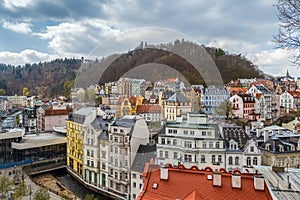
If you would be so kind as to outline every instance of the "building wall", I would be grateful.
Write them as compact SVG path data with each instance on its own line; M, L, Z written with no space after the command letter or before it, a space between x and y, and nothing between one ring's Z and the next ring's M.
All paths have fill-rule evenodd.
M53 127L56 126L65 126L66 124L66 120L68 119L68 115L48 115L48 116L46 115L44 119L45 121L45 130L53 130Z

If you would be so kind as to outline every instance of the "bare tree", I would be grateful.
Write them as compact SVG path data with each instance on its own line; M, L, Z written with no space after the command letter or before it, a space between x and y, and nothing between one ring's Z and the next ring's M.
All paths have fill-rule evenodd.
M293 58L292 62L299 65L300 63L300 1L298 0L277 0L275 6L279 12L278 17L280 21L279 25L278 34L274 36L274 40L278 48L281 48L294 51L298 53Z

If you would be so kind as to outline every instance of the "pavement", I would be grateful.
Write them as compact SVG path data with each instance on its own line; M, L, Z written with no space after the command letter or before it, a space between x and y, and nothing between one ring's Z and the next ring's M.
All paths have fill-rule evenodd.
M29 200L33 199L35 192L42 188L41 187L37 185L33 182L29 176L28 177L24 171L25 177L25 183L28 187L28 192L29 191L31 187L32 194L31 192L31 196L29 192L28 193L28 195L21 198L21 200ZM1 174L0 175L1 176L6 176L12 180L13 180L14 175L13 171L22 171L22 166L18 166L16 167L6 168L4 169L0 169ZM61 197L49 191L50 196L50 200L61 200Z

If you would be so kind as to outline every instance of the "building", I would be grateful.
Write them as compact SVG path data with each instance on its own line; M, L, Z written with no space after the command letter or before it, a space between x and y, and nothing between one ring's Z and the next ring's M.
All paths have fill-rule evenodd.
M166 167L160 167L160 166L147 163L146 167L145 167L143 176L144 182L144 186L142 191L138 198L140 200L150 200L157 199L172 200L176 199L189 200L212 199L243 199L247 200L258 199L266 199L271 200L272 197L264 179L262 175L242 174L238 171L232 174L223 170L215 172L210 168L208 167L204 169L200 170L196 167L192 167L191 169L187 169L184 165L180 165L177 167L173 167L169 165Z
M233 110L232 108L232 110L234 117L242 118L244 119L255 120L257 115L256 111L256 107L255 102L256 104L254 97L248 94L235 94L229 98L230 103L231 102Z
M246 93L251 95L252 96L257 98L259 102L259 112L261 115L261 119L263 119L267 121L272 121L272 105L273 99L272 101L273 96L270 90L265 87L262 85L253 85Z
M163 131L158 135L157 154L157 164L164 164L171 163L175 165L179 164L183 164L187 167L196 166L200 169L203 169L208 166L215 168L225 168L225 151L223 141L217 125L208 123L208 117L206 114L196 113L188 113L186 121L178 117L176 122L167 122L164 127Z
M141 144L145 145L149 143L149 131L145 120L138 116L129 116L127 115L117 119L110 125L109 130L109 140L108 167L108 191L125 198L131 194L130 189L130 170L133 163L137 154L139 148Z
M81 178L83 178L84 173L83 175L84 149L84 142L83 144L84 138L83 132L89 123L90 124L96 117L96 109L93 107L86 107L76 111L75 112L70 114L68 119L66 123L67 127L67 165L68 169L72 171Z
M136 111L136 115L141 115L146 121L147 122L159 122L163 119L162 112L162 106L158 105L138 105Z
M293 110L297 112L300 110L300 92L294 92L296 91L288 92L286 91L280 95L280 106L284 107L285 108L285 112L288 113Z
M66 121L68 118L69 113L72 112L72 108L71 107L67 107L64 103L64 105L54 105L51 107L46 108L40 107L36 110L37 116L37 131L53 130L53 127L59 126L60 127L66 126Z
M182 116L186 116L186 115L189 111L190 113L192 108L191 103L191 101L189 100L181 94L179 93L175 93L165 101L163 102L164 112L164 118L168 121L175 121L177 116L181 115Z
M131 190L130 199L132 200L136 200L140 193L142 189L144 182L143 184L143 179L142 177L146 163L151 161L149 160L151 160L155 159L156 155L156 145L152 144L149 144L145 145L140 145L136 156L131 168Z
M274 126L269 126L257 131L256 135L259 148L262 153L262 165L265 165L279 167L300 167L300 135L282 127L273 125Z
M25 96L19 96L15 95L13 96L7 96L8 101L11 102L12 106L15 107L26 107L27 105L27 97Z
M223 127L223 134L224 142L226 150L226 170L230 172L235 171L233 170L238 170L244 173L255 173L254 166L261 165L261 159L262 153L258 148L255 141L250 138L241 126L234 126L232 127Z
M215 112L218 108L222 102L228 100L230 95L226 88L222 87L212 86L208 86L208 87L201 91L201 106L202 112L203 112L209 115L213 115L217 114Z
M32 133L36 133L37 129L37 119L36 108L28 107L22 111L22 115L23 119L22 120L23 126L25 130L25 133L31 134Z

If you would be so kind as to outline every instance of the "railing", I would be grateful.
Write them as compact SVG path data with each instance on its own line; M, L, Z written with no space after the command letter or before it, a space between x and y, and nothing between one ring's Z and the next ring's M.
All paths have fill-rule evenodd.
M25 166L24 167L25 172L30 175L46 171L48 171L56 169L65 167L67 163L66 164L66 159L62 158L63 159L52 160L48 160L46 161L33 163L29 165Z

